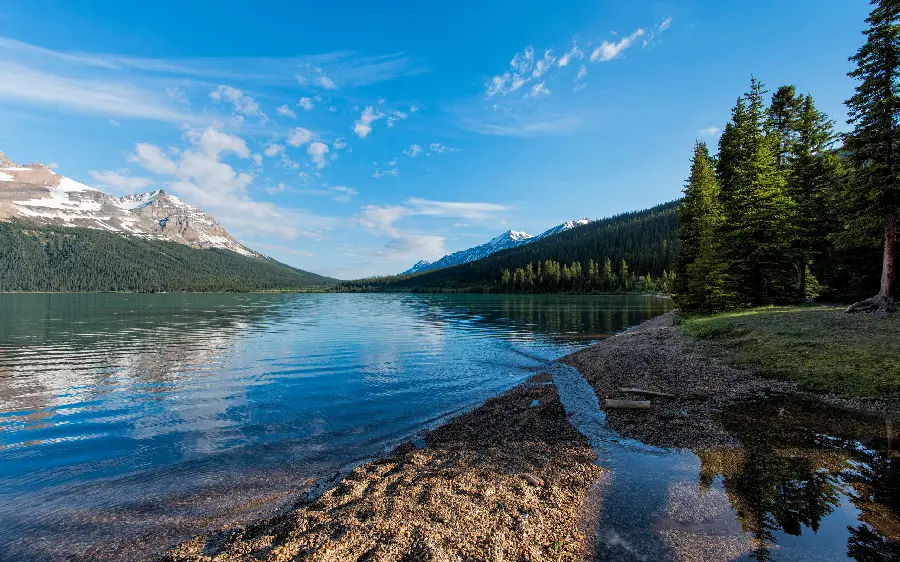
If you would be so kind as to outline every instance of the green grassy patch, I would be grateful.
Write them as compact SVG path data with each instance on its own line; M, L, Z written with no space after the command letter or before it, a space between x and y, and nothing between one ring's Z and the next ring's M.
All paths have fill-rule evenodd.
M706 351L733 366L754 370L760 375L796 382L801 390L865 397L900 397L900 356L897 351L900 340L900 315L878 317L862 314L844 314L840 308L820 306L799 306L795 307L766 307L706 316L688 316L681 320L680 327L684 333L697 339Z

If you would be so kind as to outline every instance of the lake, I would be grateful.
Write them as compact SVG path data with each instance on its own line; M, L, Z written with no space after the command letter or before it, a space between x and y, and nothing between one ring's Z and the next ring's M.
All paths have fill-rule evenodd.
M381 453L519 383L544 365L540 359L554 359L671 309L670 299L647 296L424 295L396 294L128 294L0 294L0 556L3 560L90 559L136 559L198 532L288 508L315 478L326 478Z

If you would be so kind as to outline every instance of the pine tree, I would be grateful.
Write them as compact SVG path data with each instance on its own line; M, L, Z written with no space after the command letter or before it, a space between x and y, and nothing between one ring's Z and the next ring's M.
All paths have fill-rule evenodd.
M773 96L768 112L769 126L772 132L776 136L775 141L776 145L775 156L777 165L784 170L788 170L791 166L794 155L796 151L797 132L803 97L796 94L796 88L790 84L779 88Z
M839 226L832 202L839 189L843 171L840 159L832 149L835 138L833 123L826 114L816 109L811 96L806 95L799 104L799 113L795 124L796 138L792 146L792 165L788 177L787 192L796 205L795 234L792 253L795 257L798 276L798 292L800 300L807 298L807 270L814 262L818 262L828 251L831 245L828 239L829 234L838 230Z
M679 234L680 250L676 263L676 281L675 285L676 301L682 309L709 312L725 308L726 302L724 291L724 265L721 261L718 245L718 238L723 219L719 188L706 144L698 141L695 146L690 176L684 190L685 194L679 212Z
M847 311L885 312L895 310L894 299L895 268L898 221L900 209L900 125L897 118L900 112L900 0L872 0L874 7L866 21L869 26L864 33L868 40L851 59L858 66L848 75L860 81L853 96L846 103L849 109L849 122L855 129L847 136L846 145L860 181L854 183L855 196L866 202L866 213L880 220L884 230L884 241L880 290L875 297L852 305Z
M769 130L767 112L763 99L765 92L761 83L753 77L750 90L733 110L733 121L727 131L731 136L719 145L727 152L720 155L718 175L726 184L719 185L725 219L722 230L722 247L728 279L727 289L746 304L759 305L786 301L793 293L793 260L790 253L794 204L786 194L784 173L777 166L775 158L778 136Z

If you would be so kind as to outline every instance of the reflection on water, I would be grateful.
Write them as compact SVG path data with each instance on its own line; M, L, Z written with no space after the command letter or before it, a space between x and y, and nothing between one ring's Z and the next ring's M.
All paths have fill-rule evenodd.
M744 531L753 535L755 560L777 560L785 545L806 545L807 549L826 549L831 553L826 559L848 557L862 561L900 560L900 441L893 434L893 420L854 414L794 400L762 402L732 409L723 418L730 432L741 439L742 447L713 451L701 456L701 481L707 486L719 476Z
M522 380L543 363L536 357L554 358L672 308L669 300L649 297L506 296L493 295L0 295L0 559L137 558L203 529L287 507L311 480L381 452L447 415L468 408Z

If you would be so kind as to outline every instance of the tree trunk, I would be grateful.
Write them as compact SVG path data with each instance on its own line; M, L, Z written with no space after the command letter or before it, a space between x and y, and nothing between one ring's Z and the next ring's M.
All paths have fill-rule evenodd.
M886 214L885 219L885 239L881 285L879 296L885 299L893 301L893 289L895 278L895 261L897 237L897 208L890 208Z
M885 214L885 238L880 292L877 296L854 304L847 308L846 312L888 313L896 311L894 300L895 262L897 238L897 230L898 208L890 207Z
M798 289L799 297L801 302L805 302L807 298L806 292L807 280L807 264L804 260L798 263L798 273L799 277L798 282Z

